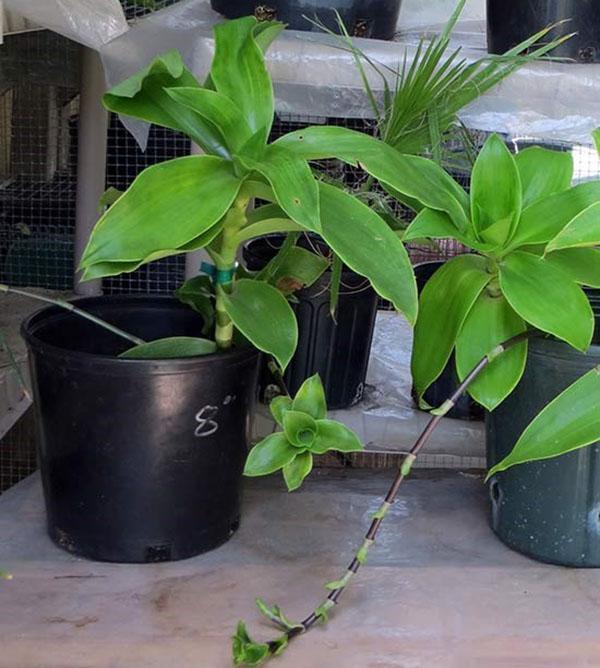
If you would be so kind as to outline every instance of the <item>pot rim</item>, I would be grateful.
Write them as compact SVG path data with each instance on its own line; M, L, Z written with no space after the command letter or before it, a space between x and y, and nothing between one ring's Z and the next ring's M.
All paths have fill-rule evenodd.
M123 369L160 372L172 372L175 368L179 371L195 371L200 366L222 362L235 365L244 363L259 356L260 351L254 347L238 348L226 351L219 351L203 356L160 359L125 359L110 355L71 350L68 348L45 342L36 335L37 331L50 321L70 318L78 316L67 310L55 305L48 305L37 310L22 321L20 328L20 332L29 349L48 357L60 358L66 361L95 363L102 366ZM186 311L190 308L169 295L126 295L104 295L89 297L78 297L66 300L80 307L93 303L117 303L122 302L124 306L131 302L131 308L135 309L136 302L141 305L145 302L161 302Z

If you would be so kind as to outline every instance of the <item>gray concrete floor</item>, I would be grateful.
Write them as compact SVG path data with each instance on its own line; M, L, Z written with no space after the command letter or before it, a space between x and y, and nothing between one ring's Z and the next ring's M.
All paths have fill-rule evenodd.
M267 638L272 634L252 607L255 595L280 604L293 619L305 615L323 595L322 583L340 576L389 482L390 472L335 472L318 470L300 493L287 494L278 478L253 481L248 485L242 527L227 545L206 555L178 563L145 565L102 564L77 559L55 547L45 535L43 506L38 478L34 475L0 497L0 567L11 570L14 580L0 583L0 668L227 668L230 664L229 637L238 619L245 618L256 637ZM383 529L369 561L334 613L328 625L300 638L273 665L288 668L346 668L581 667L600 666L600 571L569 570L537 563L506 549L487 527L484 487L479 476L454 472L419 472L406 484Z

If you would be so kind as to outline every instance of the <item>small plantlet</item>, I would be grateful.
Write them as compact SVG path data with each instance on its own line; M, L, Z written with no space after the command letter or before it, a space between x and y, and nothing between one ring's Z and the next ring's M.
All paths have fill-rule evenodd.
M270 409L274 419L281 430L269 435L253 447L248 456L244 471L245 476L262 476L281 470L289 492L299 488L306 477L313 468L313 455L322 455L330 451L335 451L347 453L361 451L363 447L355 433L346 426L336 421L327 419L327 408L324 390L319 375L314 375L304 382L293 399L287 396L278 396L271 401Z

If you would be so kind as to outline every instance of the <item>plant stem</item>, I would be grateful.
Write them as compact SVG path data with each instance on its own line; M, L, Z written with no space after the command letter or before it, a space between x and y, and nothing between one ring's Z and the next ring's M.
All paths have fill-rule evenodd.
M70 302L60 299L45 296L34 293L18 288L14 288L4 284L0 284L0 292L16 294L21 295L39 301L49 303L69 311L76 315L94 323L115 334L137 345L145 343L146 341L134 335L130 334L84 310L80 309Z
M237 253L239 244L238 239L238 232L247 225L246 212L250 198L243 188L226 215L222 232L218 239L218 248L215 255L217 272L215 280L216 293L215 308L216 314L215 341L219 349L224 350L231 348L233 341L234 328L233 323L227 312L225 305L224 295L232 291L235 278L234 273ZM225 280L220 277L229 275Z
M536 330L528 330L513 337L499 345L481 360L472 370L456 390L439 408L432 412L432 416L425 428L404 458L401 466L389 489L385 498L378 511L374 514L371 524L359 549L341 579L328 585L331 591L325 600L296 627L286 630L285 634L289 640L308 631L319 621L325 621L327 617L327 611L337 604L341 595L366 559L369 549L373 545L382 522L396 498L403 482L410 472L415 461L441 420L455 404L481 372L497 357L507 350L536 334Z

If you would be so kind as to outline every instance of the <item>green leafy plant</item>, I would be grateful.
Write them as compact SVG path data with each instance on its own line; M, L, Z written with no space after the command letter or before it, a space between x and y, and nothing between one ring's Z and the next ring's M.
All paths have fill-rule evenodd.
M330 451L348 452L362 451L362 446L357 436L345 425L327 418L327 409L324 390L319 375L314 375L304 382L293 399L284 395L276 397L270 402L270 409L274 419L282 430L271 434L253 447L245 464L244 474L251 477L266 475L282 470L289 492L299 488L313 467L313 455L320 455Z
M442 152L444 143L454 132L464 139L467 153L474 154L468 131L458 120L458 112L493 88L524 65L550 53L553 49L572 37L574 33L543 43L554 26L543 29L502 55L490 55L470 61L462 55L462 47L451 45L452 33L465 7L466 0L459 0L445 27L438 36L421 38L414 53L405 52L402 62L395 68L377 62L357 46L338 15L340 35L334 33L318 22L312 22L336 39L343 49L351 53L361 76L362 83L377 123L377 134L382 140L402 153L420 155L428 153L439 162L450 157ZM384 97L379 97L370 82L369 73L374 73L381 83Z
M335 263L344 263L370 280L374 288L414 322L417 310L416 288L408 256L402 243L381 218L357 198L315 178L306 159L278 142L267 142L274 114L272 83L264 63L264 51L283 28L281 23L259 23L251 16L215 26L215 53L208 78L202 86L185 66L177 52L163 54L142 71L112 89L103 97L106 108L183 132L205 153L167 161L144 170L122 196L113 192L105 204L111 204L96 225L81 261L84 281L133 271L153 259L204 248L214 264L205 268L206 275L193 278L177 291L177 296L204 316L203 338L172 341L181 355L188 345L190 354L213 353L215 348L206 341L213 341L219 351L230 349L241 337L275 358L282 371L288 365L297 344L297 325L288 299L295 289L311 283L329 266L326 261L294 245L299 233L310 232L323 238L336 255ZM261 272L251 274L237 267L236 260L241 245L252 238L275 232L289 235L277 257ZM147 346L132 354L166 354L167 344ZM251 209L251 203L258 198L268 204Z

